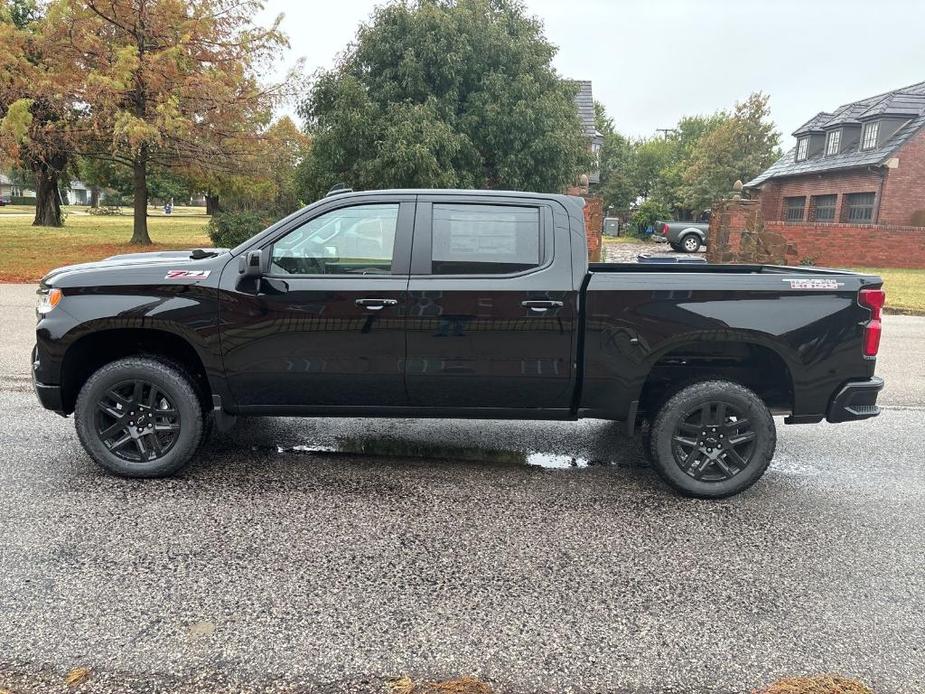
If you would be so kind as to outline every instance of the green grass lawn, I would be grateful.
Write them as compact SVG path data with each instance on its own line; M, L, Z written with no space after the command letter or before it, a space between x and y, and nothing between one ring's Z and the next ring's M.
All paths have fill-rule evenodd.
M886 295L886 306L887 312L921 315L925 315L925 269L864 268L854 268L855 271L876 274L883 278Z
M186 208L175 215L166 216L161 212L151 211L148 221L149 234L154 246L133 246L128 243L132 234L132 217L130 209L124 215L102 216L85 214L84 208L69 208L65 226L61 228L33 227L31 215L19 215L0 216L0 281L13 282L28 282L38 280L51 269L64 265L90 261L121 253L202 247L212 245L205 230L209 217L202 213L202 208Z

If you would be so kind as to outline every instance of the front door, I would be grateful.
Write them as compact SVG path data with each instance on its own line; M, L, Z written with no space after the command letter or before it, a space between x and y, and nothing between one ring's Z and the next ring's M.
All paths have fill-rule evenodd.
M259 411L310 411L344 407L401 406L407 402L404 384L405 320L411 235L414 213L414 196L369 199L352 197L322 211L294 228L284 230L261 250L269 257L267 273L257 281L242 280L233 264L224 271L221 283L222 350L229 383L239 407Z
M568 224L554 224L555 214L565 215L548 201L533 201L529 198L485 196L484 200L462 203L450 196L419 196L408 302L408 334L406 380L410 405L431 408L482 408L512 410L568 410L575 381L574 358L578 295L572 286ZM560 265L552 266L555 253L561 254Z

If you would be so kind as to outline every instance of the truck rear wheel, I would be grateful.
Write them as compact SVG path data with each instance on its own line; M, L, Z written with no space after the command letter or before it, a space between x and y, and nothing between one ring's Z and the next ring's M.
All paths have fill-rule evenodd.
M684 495L701 498L723 498L739 493L754 484L765 472L773 456L776 444L776 431L773 419L767 407L754 392L733 382L721 380L710 380L688 386L669 398L658 411L652 424L650 450L655 469L664 481Z
M160 477L172 474L187 464L202 442L204 430L202 406L192 379L179 366L155 358L131 357L112 362L102 367L89 378L80 391L75 408L75 425L81 444L94 461L112 473L129 477Z
M680 240L679 246L681 251L692 253L698 251L701 245L701 239L696 233L689 233Z

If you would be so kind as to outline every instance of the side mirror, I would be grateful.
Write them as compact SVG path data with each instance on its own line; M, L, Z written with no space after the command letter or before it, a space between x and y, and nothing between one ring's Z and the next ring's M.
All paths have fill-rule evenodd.
M262 272L262 250L255 250L248 252L239 259L239 274L246 278L257 278L261 276Z

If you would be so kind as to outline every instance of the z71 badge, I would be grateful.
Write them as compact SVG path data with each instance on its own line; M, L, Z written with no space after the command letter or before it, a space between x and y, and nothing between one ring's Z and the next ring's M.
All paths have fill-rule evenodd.
M785 279L781 281L790 283L791 289L837 289L845 285L844 283L833 279Z
M209 276L211 271L207 270L198 270L194 271L190 270L169 270L164 278L167 280L201 280L205 279Z

